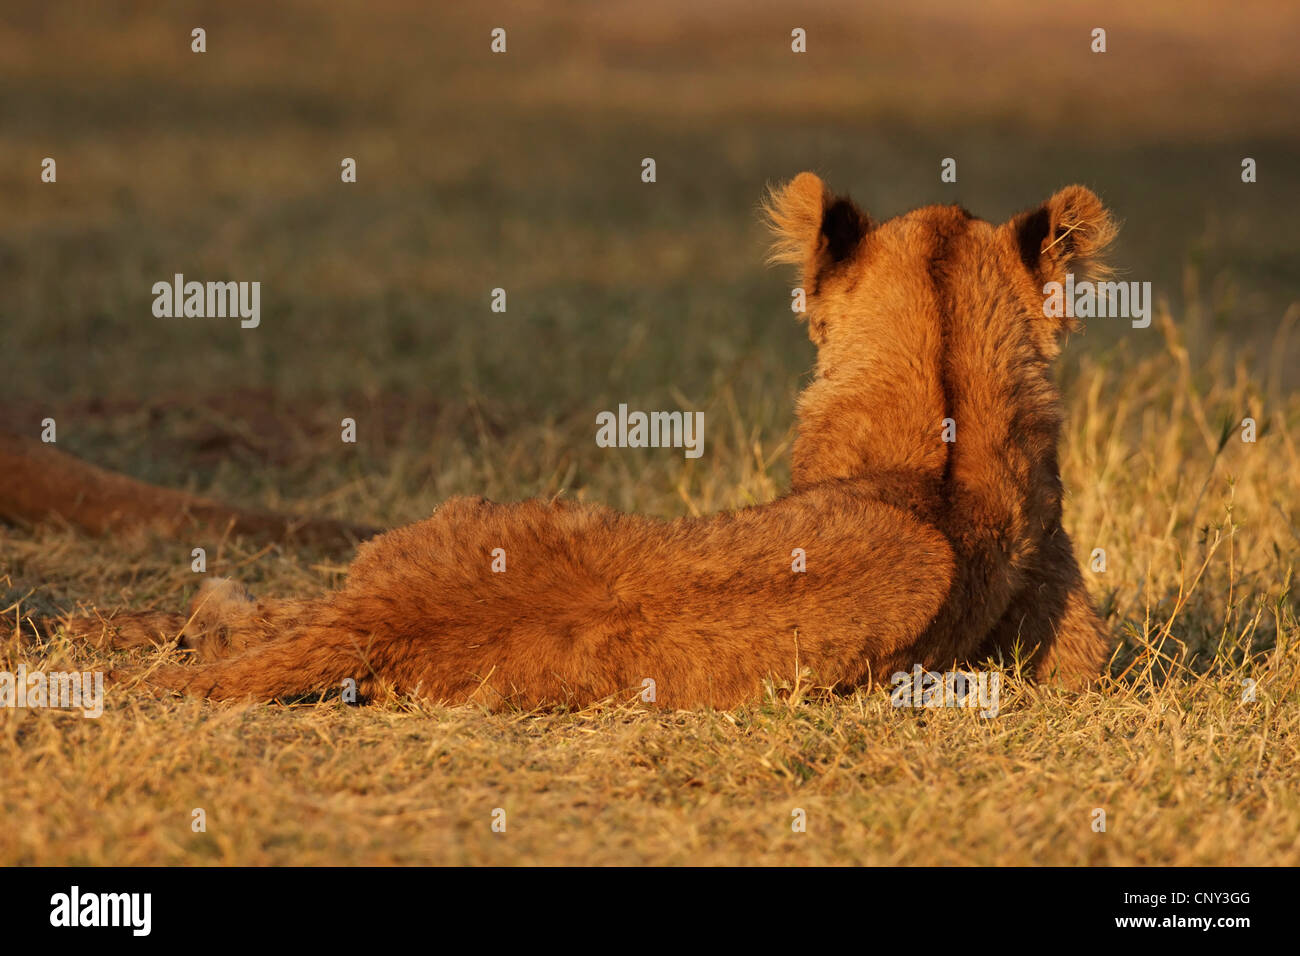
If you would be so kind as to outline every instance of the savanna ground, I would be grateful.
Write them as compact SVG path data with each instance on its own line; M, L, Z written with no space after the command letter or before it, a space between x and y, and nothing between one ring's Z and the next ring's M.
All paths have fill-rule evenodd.
M1151 329L1098 319L1064 353L1066 523L1082 556L1104 547L1108 566L1089 580L1119 642L1110 677L1097 692L1070 696L1018 682L1009 661L999 717L893 709L884 691L834 699L778 674L765 701L738 712L662 713L619 702L579 713L496 714L393 698L357 708L332 700L283 706L216 705L111 688L101 719L52 710L0 710L0 861L9 864L669 863L1300 864L1300 629L1293 583L1300 470L1296 356L1300 69L1291 47L1300 12L1283 4L909 4L907 13L864 5L647 4L435 5L411 2L17 6L0 13L0 310L8 368L0 383L4 425L33 435L54 416L61 448L144 478L257 505L389 525L419 520L450 494L482 493L499 500L560 493L669 517L767 501L787 484L794 399L814 354L788 307L790 276L765 269L755 206L765 184L812 167L880 218L944 200L999 222L1075 180L1094 187L1126 225L1112 257L1127 279L1152 281L1160 304ZM21 615L85 606L178 609L197 588L190 549L206 546L209 570L279 596L336 586L349 556L220 540L96 539L53 524L0 528L0 604L8 620L0 669L106 669L107 655L22 632ZM262 327L243 331L230 319L154 319L150 285L179 271L190 278L262 280ZM618 406L706 410L705 455L595 447L594 414ZM508 55L487 55L491 27L508 27ZM41 157L57 157L58 184L38 183ZM1109 29L1109 53L1087 51L1092 27ZM808 29L809 54L789 53L791 27ZM341 157L358 158L359 183L339 183ZM959 183L939 183L939 160L958 158ZM1259 183L1240 183L1241 157L1258 159ZM188 52L194 25L208 29L208 53ZM507 288L508 313L488 311L490 289ZM339 441L341 418L357 419L359 442ZM658 183L639 182L644 156L658 161ZM1240 440L1245 416L1260 423L1255 444ZM207 811L207 832L191 832L192 809ZM807 811L807 833L791 832L793 809ZM506 833L491 831L493 809L507 811Z

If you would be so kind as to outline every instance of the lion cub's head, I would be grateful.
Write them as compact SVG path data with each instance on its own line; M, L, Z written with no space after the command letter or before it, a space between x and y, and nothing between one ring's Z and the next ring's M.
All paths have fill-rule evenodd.
M793 458L795 485L824 479L922 473L938 480L952 471L955 456L995 456L1055 468L1055 444L1060 422L1059 400L1048 371L1070 321L1045 315L1043 285L1087 270L1113 237L1116 227L1097 196L1082 186L1067 186L1037 208L997 226L976 218L957 206L928 206L878 224L847 197L835 197L816 175L804 173L771 194L765 209L776 237L771 260L799 266L811 337L818 347L818 375L799 401L800 434Z

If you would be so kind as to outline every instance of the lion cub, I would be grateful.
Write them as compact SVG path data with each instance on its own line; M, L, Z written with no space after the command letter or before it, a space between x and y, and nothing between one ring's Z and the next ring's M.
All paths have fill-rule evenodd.
M816 377L799 398L792 489L774 502L733 512L667 522L564 501L498 504L482 499L452 498L426 520L362 544L342 589L315 600L253 600L231 581L208 581L188 615L119 614L109 621L109 642L124 647L167 633L198 653L199 665L162 667L146 675L150 685L216 698L273 698L334 689L353 678L363 694L384 686L442 701L516 705L583 704L617 694L636 694L669 707L731 707L756 698L767 675L792 677L805 666L819 685L845 687L881 681L918 664L937 670L1021 648L1037 677L1080 687L1097 678L1108 658L1109 637L1089 600L1062 518L1057 448L1063 410L1050 373L1067 323L1044 315L1042 285L1085 267L1115 234L1112 221L1095 195L1077 185L999 226L952 206L929 206L879 224L808 172L772 193L766 209L777 238L772 259L798 266L807 295L809 335L819 348ZM73 632L100 636L102 622L84 618L70 623ZM508 572L492 573L494 548L508 554Z

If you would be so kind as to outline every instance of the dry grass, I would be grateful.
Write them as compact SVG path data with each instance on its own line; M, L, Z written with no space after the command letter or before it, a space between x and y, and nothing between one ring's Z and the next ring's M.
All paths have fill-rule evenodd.
M1300 744L1300 634L1291 582L1300 463L1294 443L1300 404L1227 369L1191 372L1165 315L1169 349L1109 375L1087 360L1072 386L1065 466L1070 496L1066 520L1082 550L1105 547L1109 566L1093 585L1123 639L1106 686L1081 698L1033 688L1007 670L1000 716L986 721L967 711L894 709L884 691L836 699L778 678L764 703L735 713L659 713L619 703L578 713L494 715L395 699L355 709L334 700L285 706L236 706L146 697L115 687L99 720L48 710L0 712L0 758L5 764L0 860L6 863L157 864L595 863L722 864L785 863L1297 864L1300 858L1300 799L1293 785ZM0 559L29 576L38 567L55 594L126 592L134 605L177 602L192 577L163 542L142 542L124 552L55 528L31 536L9 532ZM256 577L275 592L328 585L337 565L301 569L296 555L250 553L233 544L220 555L221 571ZM38 648L14 631L0 660L6 668L103 668L108 659L57 639ZM727 498L739 502L755 486L752 459L740 445L714 452L732 478ZM1248 414L1264 427L1255 445L1218 426ZM207 811L207 832L190 832L191 810ZM790 829L795 807L809 815L806 834ZM1106 809L1107 833L1092 832L1092 811ZM490 829L495 808L506 810L506 833ZM1256 681L1256 701L1243 702L1245 679ZM622 480L613 464L594 484Z

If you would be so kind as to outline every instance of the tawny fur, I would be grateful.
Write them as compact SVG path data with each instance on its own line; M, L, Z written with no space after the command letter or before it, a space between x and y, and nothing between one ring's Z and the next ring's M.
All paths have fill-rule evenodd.
M208 582L187 615L127 614L71 622L72 631L121 646L179 636L203 663L154 669L145 679L152 685L217 698L269 699L339 688L350 677L364 693L383 686L450 703L579 705L652 686L658 705L731 707L756 698L766 677L791 678L806 668L817 685L852 688L921 664L931 670L1022 652L1035 676L1079 687L1097 678L1108 657L1110 638L1089 600L1070 540L1060 525L1062 491L1056 454L1063 409L1049 371L1066 327L1043 314L1042 285L1094 260L1115 232L1098 198L1081 186L1067 187L1039 208L996 227L952 206L926 207L877 225L849 200L835 198L815 175L804 173L770 197L767 209L776 237L773 259L798 265L809 300L809 332L819 349L816 377L800 397L791 491L772 503L731 513L666 522L563 501L495 504L482 499L452 498L424 521L362 544L343 588L317 600L255 602L232 582ZM505 551L506 571L493 571L494 549ZM795 548L806 554L806 571L793 570ZM945 418L955 423L955 442L943 441Z

